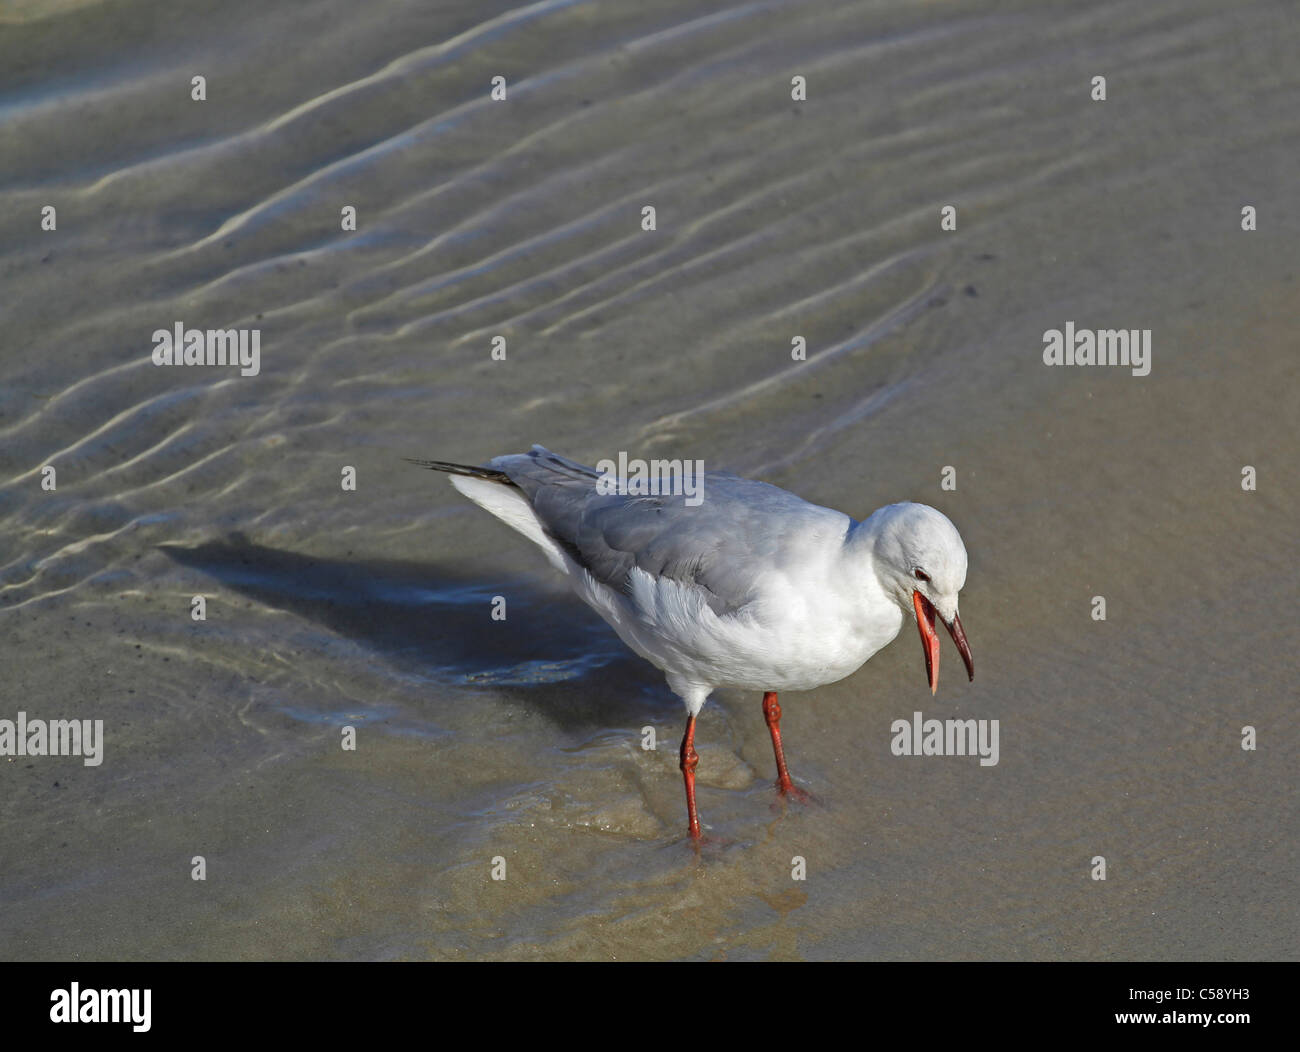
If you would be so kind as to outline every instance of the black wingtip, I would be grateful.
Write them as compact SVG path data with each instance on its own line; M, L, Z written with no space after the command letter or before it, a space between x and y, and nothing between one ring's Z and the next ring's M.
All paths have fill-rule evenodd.
M431 460L403 457L405 461L427 469L453 474L483 479L506 485L514 485L513 481L506 473L491 468Z

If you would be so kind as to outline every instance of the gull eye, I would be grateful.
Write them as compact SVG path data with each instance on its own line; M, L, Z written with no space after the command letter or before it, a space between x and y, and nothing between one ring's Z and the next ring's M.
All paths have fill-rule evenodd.
M920 581L927 582L927 583L931 581L930 575L918 568L913 570L913 573L915 578Z

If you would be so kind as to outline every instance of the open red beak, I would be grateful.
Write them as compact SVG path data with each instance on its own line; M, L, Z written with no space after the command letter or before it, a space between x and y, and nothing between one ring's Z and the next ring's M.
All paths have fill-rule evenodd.
M913 602L925 657L927 678L933 694L937 691L940 653L939 639L934 627L936 610L927 598L913 590ZM962 657L970 678L973 682L973 658L958 615L954 615L952 622L943 622L959 651Z

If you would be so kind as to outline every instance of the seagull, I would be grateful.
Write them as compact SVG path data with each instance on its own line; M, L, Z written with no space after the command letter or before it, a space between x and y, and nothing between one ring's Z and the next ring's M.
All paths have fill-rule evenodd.
M804 802L808 795L792 783L783 753L778 692L810 690L846 678L897 636L907 617L914 617L922 641L928 685L937 691L940 652L935 617L944 623L973 681L973 660L958 612L958 596L967 574L967 553L957 530L948 518L928 505L906 502L884 506L860 522L839 511L815 505L773 485L723 472L704 472L695 504L670 494L654 493L534 445L529 453L497 456L482 467L422 459L409 462L448 474L454 488L532 541L630 648L665 673L669 688L684 702L688 716L680 751L691 841L701 838L695 791L695 720L709 695L719 686L763 691L763 714L770 732L781 794Z

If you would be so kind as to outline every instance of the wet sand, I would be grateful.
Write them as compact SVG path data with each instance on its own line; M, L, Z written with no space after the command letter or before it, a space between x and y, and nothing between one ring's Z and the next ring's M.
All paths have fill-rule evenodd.
M1296 719L1296 359L1300 27L1275 3L606 3L277 4L20 4L0 34L0 718L103 719L105 759L0 756L0 954L7 959L1295 959L1300 942ZM938 697L929 696L913 627L846 681L782 700L787 759L815 806L781 805L759 695L719 691L699 718L699 806L710 842L697 858L687 841L677 749L685 714L660 677L567 591L537 551L403 456L477 462L536 442L589 463L609 456L682 457L761 478L860 518L886 502L920 499L953 518L971 555L961 609L978 671L969 685L946 637ZM892 755L890 723L913 715L1000 720L1000 761ZM150 334L175 325L261 330L260 371L153 365ZM1068 323L1095 329L1151 329L1151 369L1044 365L1044 332Z

